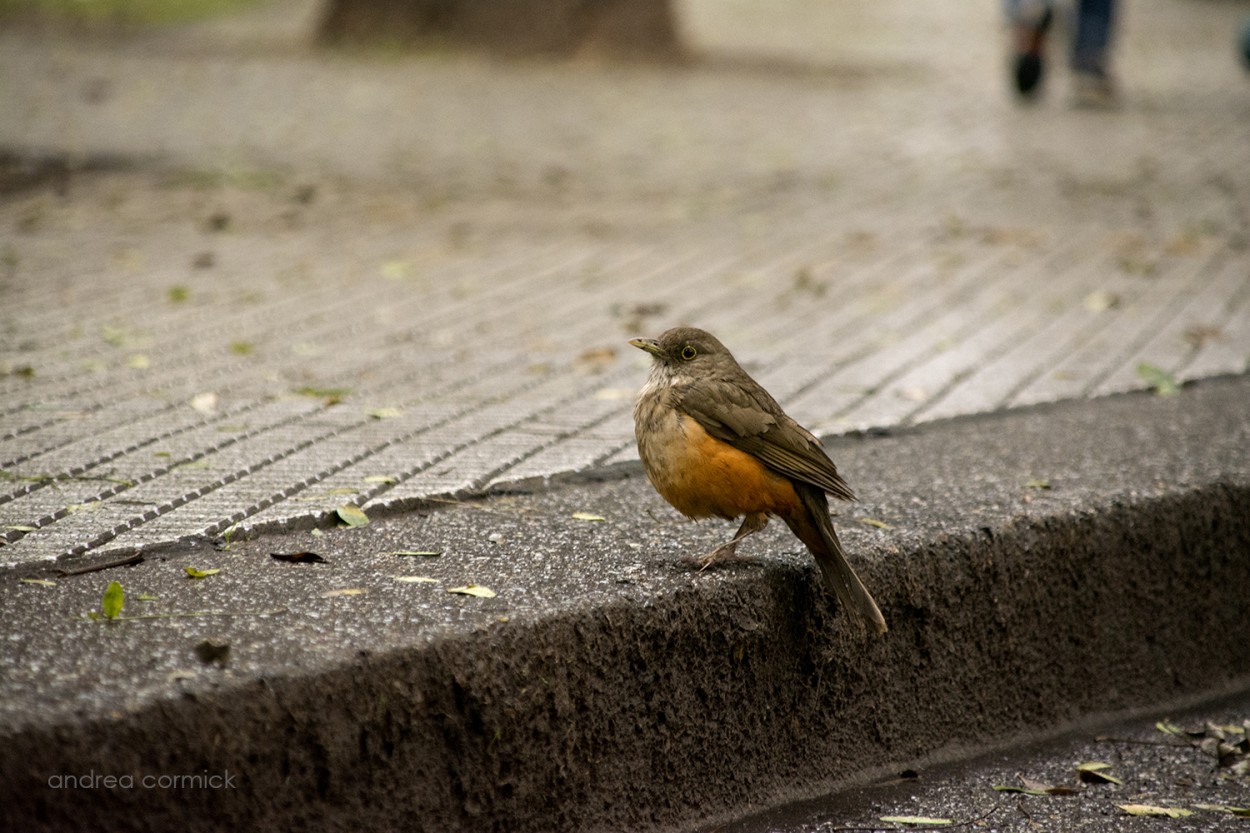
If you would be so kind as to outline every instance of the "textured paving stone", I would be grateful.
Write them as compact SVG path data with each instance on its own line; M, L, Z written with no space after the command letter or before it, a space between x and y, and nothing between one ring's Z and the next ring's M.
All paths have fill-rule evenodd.
M1135 11L1119 57L1124 106L1110 113L1070 109L1063 66L1040 103L1019 108L1006 92L997 10L954 3L794 4L782 15L692 1L684 22L707 62L688 69L492 63L473 56L321 55L297 43L309 4L281 0L292 13L283 25L237 21L117 42L0 32L1 145L25 154L126 162L6 196L0 214L0 563L11 565L238 531L326 522L344 502L379 511L592 472L635 462L629 411L647 361L624 340L686 321L716 331L795 416L823 434L899 425L1149 386L1145 364L1179 381L1245 371L1250 352L1250 101L1232 50L1212 49L1239 18L1240 6L1162 2Z

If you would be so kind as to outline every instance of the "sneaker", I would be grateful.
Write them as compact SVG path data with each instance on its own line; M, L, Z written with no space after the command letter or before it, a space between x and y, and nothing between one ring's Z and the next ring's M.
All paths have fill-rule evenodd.
M1113 109L1119 105L1119 96L1111 76L1104 69L1095 71L1076 71L1073 75L1073 103L1075 107L1091 109Z
M1014 79L1016 89L1022 97L1031 97L1039 89L1045 70L1044 54L1047 34L1053 19L1053 10L1047 4L1034 19L1016 22L1014 34L1015 46Z

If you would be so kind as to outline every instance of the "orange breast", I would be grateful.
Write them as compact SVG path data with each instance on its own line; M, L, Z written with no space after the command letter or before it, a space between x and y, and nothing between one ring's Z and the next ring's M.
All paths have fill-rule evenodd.
M662 462L657 466L648 465L648 475L661 495L679 511L692 518L716 516L732 519L755 511L787 516L799 510L799 499L790 481L769 469L754 457L710 435L691 417L680 419L679 429L670 433Z

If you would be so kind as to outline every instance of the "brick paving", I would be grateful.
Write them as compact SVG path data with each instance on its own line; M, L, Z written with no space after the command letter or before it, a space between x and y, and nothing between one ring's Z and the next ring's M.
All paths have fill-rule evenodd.
M623 341L684 321L714 330L798 419L827 435L1149 387L1146 363L1178 382L1246 370L1250 346L1250 82L1231 46L1246 3L1163 2L1130 6L1119 60L1124 106L1110 113L1070 109L1061 66L1041 103L1020 108L1006 91L996 10L941 4L820 4L801 2L768 26L745 8L687 6L692 38L717 59L688 69L495 63L468 55L317 54L301 47L248 41L249 28L203 27L152 39L69 40L24 32L0 33L0 112L0 147L110 168L7 194L0 208L0 562L10 566L247 529L318 523L347 502L372 510L537 483L635 461L629 412L647 360Z

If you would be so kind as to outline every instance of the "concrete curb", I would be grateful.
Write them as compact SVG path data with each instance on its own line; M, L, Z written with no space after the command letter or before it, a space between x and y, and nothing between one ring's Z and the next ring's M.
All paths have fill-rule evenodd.
M679 828L811 794L892 765L1036 732L1089 715L1142 706L1225 686L1250 671L1244 589L1250 586L1249 380L1239 377L1196 385L1171 398L1132 395L957 421L881 438L838 443L832 451L866 499L840 518L862 577L875 593L893 629L883 640L856 633L822 596L804 557L769 553L764 566L690 576L636 543L657 525L654 497L637 478L505 499L514 547L474 566L480 582L502 588L518 574L533 584L532 607L499 597L412 628L396 627L394 605L370 588L369 605L321 610L313 623L327 647L297 661L289 649L307 619L289 585L248 583L250 595L287 599L290 613L221 625L235 654L223 673L170 680L162 656L202 632L128 623L63 624L103 583L72 585L54 605L7 578L0 607L10 638L89 655L104 671L94 692L91 678L16 670L6 682L0 721L1 819L4 828L79 829L87 819L122 829L620 830ZM102 775L234 774L234 789L54 789L48 779L65 773ZM318 548L340 562L404 539L400 519L325 535ZM612 523L574 526L547 562L526 562L541 535L576 506L602 507ZM258 538L225 557L236 575L273 568L264 553L289 542ZM412 519L426 535L451 540L456 511ZM172 556L121 574L124 583L179 570ZM681 547L694 550L728 530L692 534L680 526ZM886 519L890 529L867 531L850 518Z

